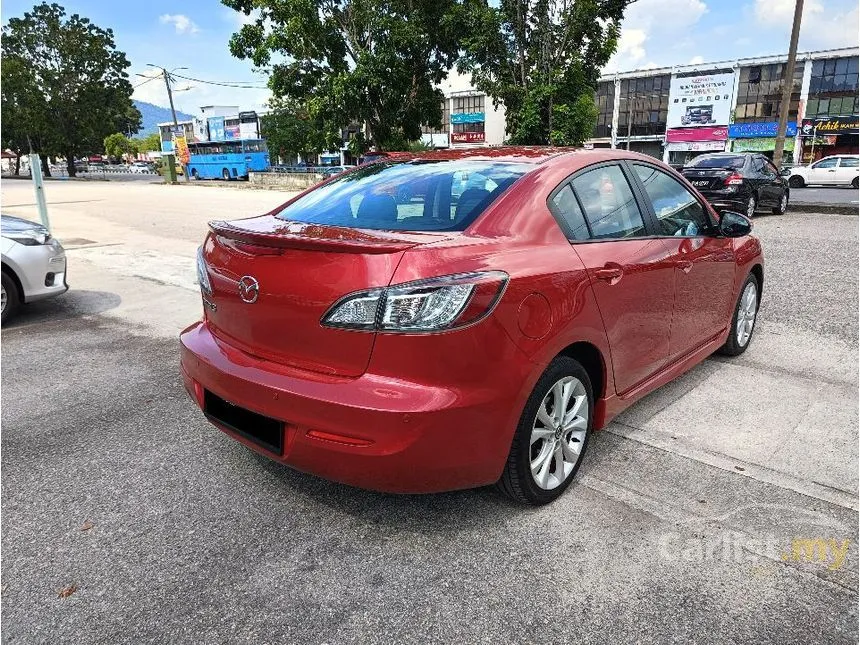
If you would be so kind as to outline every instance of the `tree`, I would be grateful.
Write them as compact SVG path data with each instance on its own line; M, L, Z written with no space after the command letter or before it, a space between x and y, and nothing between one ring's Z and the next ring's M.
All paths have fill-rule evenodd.
M511 144L577 145L591 136L597 117L594 96L601 69L616 50L621 20L626 7L633 0L500 0L498 6L491 6L483 0L469 14L465 54L458 64L460 72L471 72L474 85L493 99L494 105L505 104L506 127Z
M121 159L127 155L135 155L138 151L138 146L136 141L129 139L121 133L115 133L107 136L104 140L104 145L105 153L110 157L116 159Z
M34 90L34 82L30 70L18 60L3 58L0 63L0 112L3 116L3 125L0 131L0 141L3 149L10 149L18 155L15 174L19 174L21 155L30 151L32 146L38 147L39 140L34 141L35 131L31 136L30 131L36 120L44 113L39 104L41 97Z
M304 158L327 149L339 148L341 144L341 136L340 127L334 128L322 118L314 118L306 106L293 99L283 98L270 101L270 112L261 118L261 134L267 141L269 149L279 156L287 156L300 155Z
M391 143L419 139L422 123L440 127L442 94L437 87L456 61L464 27L465 3L476 0L222 0L223 4L248 16L256 9L256 19L231 37L230 48L233 55L271 69L269 85L275 97L295 101L306 108L310 121L327 132L340 132L340 128L352 123L364 125L364 138L378 149L386 149Z
M10 63L13 69L22 68L30 83L28 91L23 91L18 83L7 88L5 79L2 87L4 111L7 103L25 105L27 113L31 118L20 125L42 157L44 167L48 156L65 156L70 177L75 175L74 159L79 156L100 151L106 136L115 132L136 132L140 127L140 114L131 101L132 88L126 71L130 65L124 53L116 50L112 30L100 28L75 13L67 18L64 8L56 4L41 3L21 18L13 18L3 27L2 50L3 67ZM7 116L4 120L4 131L8 123Z
M159 133L150 133L146 137L133 140L137 147L138 152L161 151L161 137Z

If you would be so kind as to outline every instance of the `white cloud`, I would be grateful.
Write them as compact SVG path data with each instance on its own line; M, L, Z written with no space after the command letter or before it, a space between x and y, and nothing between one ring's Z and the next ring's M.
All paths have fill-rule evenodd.
M162 24L172 24L174 27L177 34L194 34L200 31L199 27L189 18L187 16L180 14L164 14L159 17L159 22Z
M689 31L702 17L708 10L707 5L701 0L639 0L628 7L622 24L617 51L605 68L605 72L630 70L643 68L642 61L654 54L648 51L650 43L654 43L658 54L671 54L671 49L681 46L678 38ZM645 68L669 65L676 61L665 60L659 63L651 62Z
M694 65L699 65L704 63L704 59L702 56L698 55L690 59L689 63L687 64Z
M856 46L858 41L858 23L860 23L860 12L855 1L850 8L838 9L831 5L826 11L822 0L805 0L801 23L799 50L827 49L852 46ZM795 0L755 0L752 13L759 28L782 34L784 39L784 50L788 50L788 42L792 25L795 6Z

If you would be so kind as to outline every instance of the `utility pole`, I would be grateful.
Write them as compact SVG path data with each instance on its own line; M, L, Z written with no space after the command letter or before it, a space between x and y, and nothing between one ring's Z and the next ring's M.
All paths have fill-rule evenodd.
M774 150L774 163L778 170L781 169L791 95L793 87L793 79L796 60L797 48L803 8L803 0L796 0L794 16L790 40L788 59L784 71L784 78L779 113L778 127Z
M170 74L166 68L151 64L147 65L161 70L167 91L170 106L171 110L174 128L174 136L176 136L176 132L178 129L178 122L172 95L172 90L170 82ZM185 181L189 182L187 167L185 167L183 173ZM174 175L171 169L170 176ZM175 158L175 149L173 157Z

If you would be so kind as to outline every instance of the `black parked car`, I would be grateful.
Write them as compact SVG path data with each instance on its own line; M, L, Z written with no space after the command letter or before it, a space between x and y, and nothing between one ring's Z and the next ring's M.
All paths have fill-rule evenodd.
M756 153L715 153L698 156L680 171L711 204L718 208L734 210L752 217L757 209L769 206L776 215L786 213L789 197L789 188L786 180L766 156Z

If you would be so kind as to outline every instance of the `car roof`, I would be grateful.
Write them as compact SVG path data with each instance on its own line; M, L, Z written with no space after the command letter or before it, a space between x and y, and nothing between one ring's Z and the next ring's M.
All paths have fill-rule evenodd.
M443 149L418 153L398 152L390 152L383 158L377 161L395 160L400 161L425 160L431 161L454 160L473 160L504 161L524 163L540 163L554 157L577 150L576 148L543 146L494 146L457 149Z

